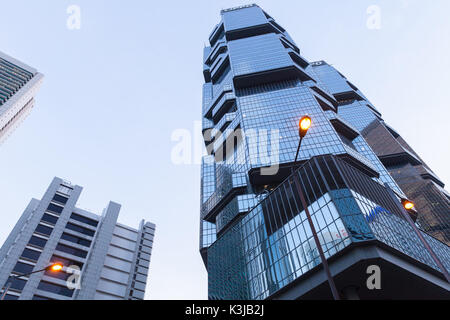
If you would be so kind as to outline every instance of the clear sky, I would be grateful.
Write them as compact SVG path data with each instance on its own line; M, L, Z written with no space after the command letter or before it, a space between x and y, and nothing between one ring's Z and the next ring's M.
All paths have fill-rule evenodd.
M207 299L207 276L198 251L200 165L174 165L171 160L171 151L176 143L171 140L172 133L179 128L193 131L195 121L201 120L202 53L209 34L220 18L220 9L250 3L245 1L205 0L178 1L60 0L0 0L0 50L36 68L46 76L35 106L29 117L0 148L0 244L4 241L31 198L40 198L55 175L85 187L78 206L99 212L112 200L122 204L120 222L136 227L142 218L157 223L157 228L149 276L147 299ZM407 140L445 183L450 183L449 157L450 55L450 0L394 0L299 0L285 1L264 0L257 3L287 29L302 51L303 56L311 60L325 60L335 66L369 98L383 115L385 120ZM81 10L81 30L69 30L66 25L69 5L78 5ZM370 5L377 5L381 14L380 29L369 29L366 22L373 14L366 14Z

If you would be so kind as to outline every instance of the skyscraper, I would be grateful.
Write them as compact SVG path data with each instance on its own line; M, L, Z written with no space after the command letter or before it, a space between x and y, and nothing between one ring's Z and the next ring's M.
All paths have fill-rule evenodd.
M209 36L210 46L204 48L203 131L207 153L202 162L200 232L200 251L208 272L209 299L284 299L331 298L333 283L342 297L379 298L399 298L448 297L449 285L445 278L446 270L450 269L450 251L448 246L414 227L401 204L401 199L408 197L386 167L389 163L378 151L375 139L370 139L366 129L372 120L382 117L359 90L336 71L327 69L324 62L311 63L302 56L299 48L283 27L257 5L249 5L221 11L221 20ZM366 287L367 271L372 264L381 267L386 281L382 292ZM307 114L313 123L302 143L297 163L294 162L299 141L298 120ZM414 290L404 286L406 279L413 279ZM410 212L412 220L424 215L420 213ZM330 276L326 271L329 263Z
M383 120L381 115L364 95L336 69L323 61L312 63L313 69L323 85L338 99L339 105L338 114L356 127L397 183L409 198L415 202L419 214L416 221L425 231L450 246L450 195L444 188L444 184L439 178L397 132Z
M117 222L121 206L111 201L100 216L75 206L83 188L56 177L52 182L41 200L32 199L0 250L0 278L1 294L9 287L4 299L16 300L140 300L144 298L155 231L155 224L142 220L138 230ZM53 263L61 263L64 267L62 272L39 272L26 277L12 278L13 276L43 269Z
M43 75L39 73L34 69L1 52L0 53L0 144L2 143L30 112L34 105L34 98L43 80Z

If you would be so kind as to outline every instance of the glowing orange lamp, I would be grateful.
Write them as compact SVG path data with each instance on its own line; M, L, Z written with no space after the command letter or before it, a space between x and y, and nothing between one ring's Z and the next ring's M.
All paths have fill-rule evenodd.
M409 200L405 199L402 199L402 204L405 209L409 211L410 210L414 209L415 205L414 203Z
M46 271L50 271L57 272L61 271L63 269L63 265L60 263L54 263L42 269L39 269L39 270L26 273L22 274L11 275L10 280L3 291L3 292L0 296L0 301L5 299L5 297L11 287L13 283L13 280L18 279L25 276L29 276L29 275L38 273ZM4 289L2 288L0 288L0 289Z
M301 139L305 137L308 131L311 126L312 122L311 118L309 116L305 116L299 120L299 135Z
M59 263L54 263L56 264L53 264L50 266L49 267L50 270L56 272L58 272L62 270L63 269L63 265Z
M312 124L312 120L309 116L305 116L301 118L299 122L299 134L300 138L299 143L297 150L296 157L295 155L294 166L297 162L297 161L299 153L303 138L305 137L308 131ZM291 171L293 172L293 167L291 167Z

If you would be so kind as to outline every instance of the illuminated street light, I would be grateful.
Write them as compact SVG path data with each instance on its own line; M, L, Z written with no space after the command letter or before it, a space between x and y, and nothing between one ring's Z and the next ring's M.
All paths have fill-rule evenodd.
M299 136L300 138L298 147L296 155L294 162L294 166L296 165L300 149L303 138L305 137L312 124L312 120L309 116L305 116L301 118L299 122Z
M63 265L59 263L54 263L56 264L50 265L47 269L54 272L58 272L62 270L63 269Z
M306 117L301 118L299 122L299 135L302 140L305 136L306 136L307 132L311 126L312 122L311 118L308 116L304 116Z
M405 219L409 224L416 234L419 239L434 261L435 263L441 271L448 283L450 283L450 276L447 270L426 239L425 240L424 234L417 226L412 219L410 215L415 208L415 204L411 201L405 198L401 198L401 205L406 210L401 210L402 214ZM392 190L388 188L392 194L395 200L395 196ZM397 203L399 206L401 208L399 204Z
M59 272L63 269L63 265L60 263L54 263L42 269L24 274L15 275L11 276L9 281L8 281L7 285L2 294L0 300L4 300L5 297L11 286L13 281L22 277L41 272L48 271Z
M409 211L410 210L414 209L415 205L414 203L406 199L402 199L402 204L405 209Z
M328 262L323 251L319 238L310 213L308 207L300 182L299 175L294 173L294 167L296 166L299 153L301 145L303 139L306 135L312 124L312 120L309 116L305 116L300 119L299 124L299 136L300 138L296 155L294 163L291 170L296 188L299 193L300 200L304 209L310 228L312 232L313 238L321 260L333 297L336 300L340 300L339 294L329 268Z

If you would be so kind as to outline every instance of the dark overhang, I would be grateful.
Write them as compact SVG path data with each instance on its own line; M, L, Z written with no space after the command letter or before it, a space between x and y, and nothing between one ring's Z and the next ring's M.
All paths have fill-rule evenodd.
M423 164L419 160L410 153L405 151L400 153L379 156L380 161L387 167L397 166L397 165L409 163L414 166Z
M424 173L426 174L421 174L421 177L426 180L431 180L441 187L444 188L445 186L446 185L433 174L429 173Z
M275 185L280 183L284 181L288 176L292 174L292 168L294 164L291 162L287 163L280 163L277 174L273 175L265 175L261 173L261 169L267 169L270 167L264 166L257 166L250 169L248 173L249 175L250 182L253 186L270 185ZM379 178L379 173L372 168L366 165L357 159L348 154L341 154L336 157L341 159L350 165L354 168L358 170L369 178ZM299 167L308 161L299 161L295 167Z
M334 96L338 101L344 101L355 100L360 101L365 99L355 91L352 90L350 91L338 93L335 93Z
M440 272L376 240L353 243L335 255L328 260L331 272L337 287L343 299L345 289L352 287L356 289L357 294L361 300L390 300L395 299L399 300L408 299L430 300L435 299L446 300L450 299L450 286ZM271 295L267 300L305 300L318 299L322 300L333 299L322 265L318 265L288 285ZM380 267L381 273L381 290L370 290L367 286L367 280L370 275L367 271L368 267L374 265Z
M346 123L339 118L337 116L336 118L330 119L330 121L335 129L337 131L350 140L352 140L359 136L359 134L356 130L351 127Z
M235 88L242 88L265 84L280 81L294 79L299 79L302 81L306 81L310 80L315 81L308 74L299 67L292 65L292 66L265 71L248 74L237 76L234 79L234 84Z
M270 33L274 31L274 30L273 26L269 23L265 23L265 24L256 25L244 28L232 30L226 32L226 40L231 41L255 36Z

